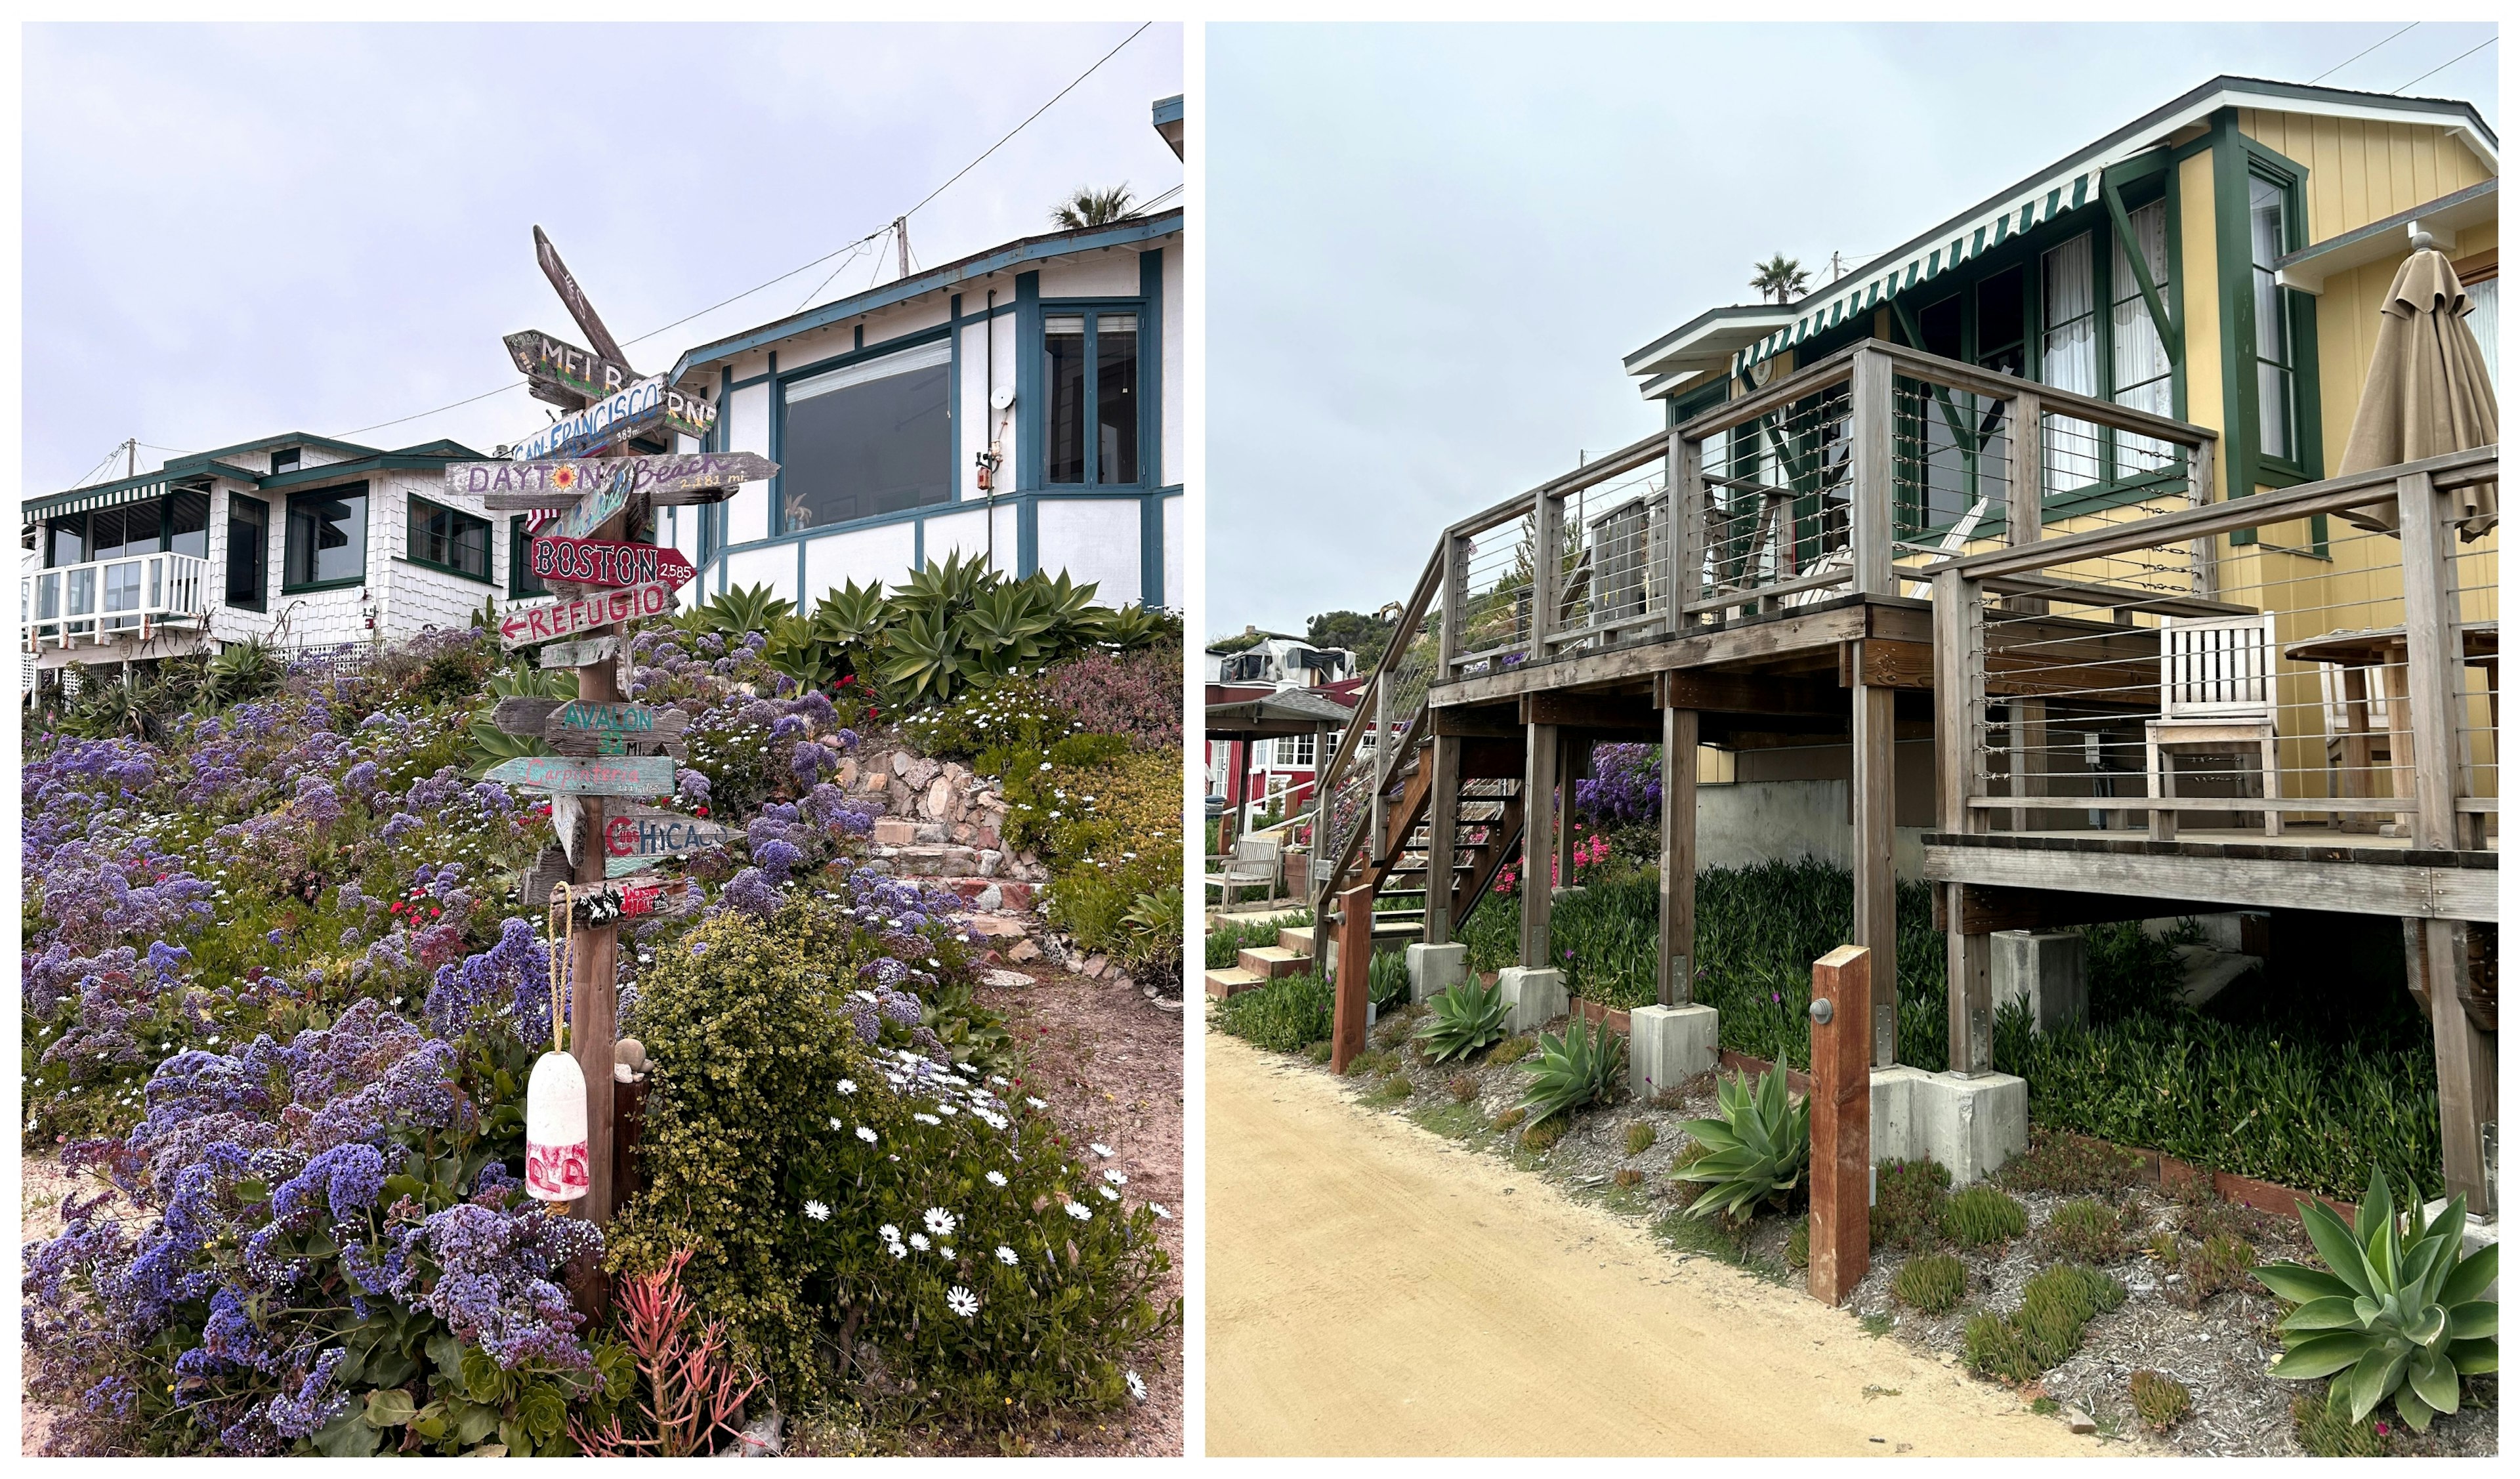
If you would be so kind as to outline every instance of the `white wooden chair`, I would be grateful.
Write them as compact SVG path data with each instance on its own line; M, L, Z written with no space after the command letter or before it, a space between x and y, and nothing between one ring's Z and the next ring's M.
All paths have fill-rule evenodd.
M1223 860L1223 871L1205 875L1205 885L1220 891L1220 908L1231 909L1236 888L1261 888L1266 890L1266 899L1273 902L1279 895L1282 841L1275 835L1246 835L1235 839L1233 854Z
M2373 775L2392 766L2391 729L2385 679L2381 669L2322 661L2318 666L2327 763L2334 778L2333 793L2351 797L2367 797L2373 794ZM2337 818L2341 831L2377 832L2384 823L2381 816L2365 812L2348 812Z
M2160 627L2161 717L2145 724L2148 798L2176 797L2175 755L2180 752L2259 756L2263 798L2272 804L2281 798L2276 726L2274 615L2269 614L2163 619ZM2265 811L2265 834L2280 836L2281 809L2271 804ZM2155 812L2156 829L2177 829L2176 811Z

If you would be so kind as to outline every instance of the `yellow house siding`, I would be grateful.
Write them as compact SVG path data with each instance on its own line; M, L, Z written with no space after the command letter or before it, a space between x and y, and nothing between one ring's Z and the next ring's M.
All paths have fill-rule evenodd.
M2237 111L2240 132L2308 168L2309 241L2325 240L2484 181L2491 174L2483 161L2446 128L2246 109Z
M2178 164L2181 270L2184 285L2182 334L2185 360L2187 420L2192 424L2221 432L2224 401L2220 347L2221 330L2211 152L2198 152ZM2228 460L2218 459L2219 497L2227 499L2241 491L2228 486Z

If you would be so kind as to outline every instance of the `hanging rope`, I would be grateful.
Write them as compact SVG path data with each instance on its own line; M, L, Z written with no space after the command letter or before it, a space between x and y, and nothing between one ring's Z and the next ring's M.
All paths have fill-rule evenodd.
M550 979L553 1052L562 1052L564 1021L564 986L568 961L573 941L574 911L573 884L564 881L555 884L549 903L548 926L553 944L550 960Z

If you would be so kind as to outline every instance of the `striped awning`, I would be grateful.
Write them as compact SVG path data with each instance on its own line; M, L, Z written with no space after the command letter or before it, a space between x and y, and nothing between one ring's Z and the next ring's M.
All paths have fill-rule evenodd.
M158 475L71 490L43 498L26 500L22 506L22 523L29 525L39 520L161 498L169 491L169 479Z
M2117 159L2089 159L2068 173L2053 176L1999 208L1925 239L1866 266L1799 304L1796 320L1734 354L1732 369L1737 375L1779 352L1869 311L1898 294L1927 283L1989 250L2066 212L2099 202L2102 173Z

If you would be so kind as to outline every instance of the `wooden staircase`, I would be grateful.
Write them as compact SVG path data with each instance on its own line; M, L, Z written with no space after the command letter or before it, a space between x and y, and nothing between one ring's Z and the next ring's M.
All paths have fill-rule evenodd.
M1518 853L1525 822L1520 741L1481 740L1463 747L1462 774L1456 784L1454 855L1447 871L1430 860L1434 748L1431 737L1418 740L1400 761L1395 785L1386 794L1381 836L1351 845L1342 855L1343 869L1323 891L1324 904L1359 886L1372 886L1376 900L1414 899L1414 907L1376 908L1376 942L1406 926L1410 938L1424 939L1427 911L1439 905L1445 910L1443 939L1453 939L1474 906L1492 888L1501 870ZM1336 910L1325 907L1319 917L1334 923ZM1371 832L1371 823L1362 820L1357 830Z

